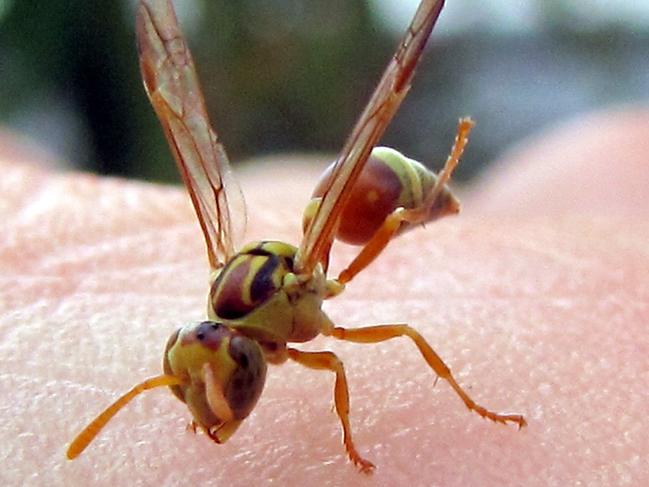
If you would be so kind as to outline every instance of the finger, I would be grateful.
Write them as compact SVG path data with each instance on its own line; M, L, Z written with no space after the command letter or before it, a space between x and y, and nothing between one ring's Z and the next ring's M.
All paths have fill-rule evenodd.
M648 480L639 459L649 453L643 422L649 365L645 337L647 255L641 239L648 226L630 227L625 220L530 224L528 220L465 216L440 223L433 242L422 229L405 235L326 308L337 325L350 326L386 321L408 322L431 342L463 386L480 402L498 410L509 408L526 413L530 428L520 431L487 423L470 414L451 390L440 385L433 390L430 371L409 343L397 340L374 346L319 340L309 346L334 350L345 364L349 380L352 425L359 452L377 464L376 481L383 484L498 484L532 478L542 485L553 481ZM1 385L8 418L1 443L12 449L2 474L4 483L15 485L38 475L39 482L73 485L90 480L100 484L184 482L247 485L264 478L289 486L312 482L344 485L359 481L358 472L346 461L336 416L329 413L331 384L319 374L289 364L269 369L268 385L256 409L227 444L218 446L184 429L191 416L183 405L163 389L140 398L108 425L94 444L75 462L64 462L65 446L81 425L140 379L159 371L165 339L178 324L203 317L207 271L189 203L180 189L78 175L36 174L4 163L3 174L13 173L13 192L20 192L0 241L2 300L0 356L3 366ZM285 164L260 166L241 175L244 193L248 195L253 235L294 240L300 235L301 205L307 200L316 177L304 168ZM342 247L332 265L347 261L353 251Z

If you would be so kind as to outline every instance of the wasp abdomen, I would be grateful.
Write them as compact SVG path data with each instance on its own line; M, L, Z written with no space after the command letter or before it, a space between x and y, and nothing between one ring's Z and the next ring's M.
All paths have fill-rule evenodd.
M436 175L420 163L403 155L394 149L383 147L375 147L372 152L358 180L352 189L341 216L336 238L347 243L358 245L367 243L389 214L399 207L411 209L421 206L437 180ZM458 211L459 203L446 185L429 210L429 221ZM328 187L334 165L332 164L326 169L316 187L311 200L304 213L303 226L305 230L318 208L321 198Z

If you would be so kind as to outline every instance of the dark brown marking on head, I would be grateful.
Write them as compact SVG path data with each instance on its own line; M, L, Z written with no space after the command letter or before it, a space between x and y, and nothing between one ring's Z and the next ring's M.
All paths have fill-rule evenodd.
M227 336L231 334L231 330L219 323L211 321L204 321L197 326L192 334L192 340L195 340L205 347L215 351L218 350L221 345L223 339Z

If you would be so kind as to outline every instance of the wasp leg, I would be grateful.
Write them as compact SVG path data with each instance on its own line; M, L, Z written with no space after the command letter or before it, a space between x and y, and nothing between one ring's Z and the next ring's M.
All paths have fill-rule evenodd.
M362 458L354 446L349 419L349 397L347 381L343 364L340 360L334 353L326 351L322 352L305 352L290 348L287 349L289 358L297 362L306 367L321 370L330 370L336 374L334 390L335 407L342 424L343 432L343 439L346 450L351 461L364 473L371 473L375 466L370 462Z
M407 324L389 324L350 329L335 327L326 333L331 336L343 340L360 343L375 343L385 341L397 337L406 336L413 341L428 364L438 376L447 381L469 409L474 411L481 416L502 424L509 422L517 423L520 429L527 424L523 416L518 414L502 414L491 411L477 404L462 388L456 381L449 368L420 334Z
M464 118L459 121L453 147L442 170L438 175L436 183L420 205L414 208L405 208L401 207L396 209L386 217L383 223L350 264L340 274L336 280L343 285L350 281L376 258L384 249L400 228L402 223L417 224L423 224L428 220L430 209L439 195L443 188L450 178L453 171L458 164L468 141L468 136L474 124L470 118Z
M189 422L186 427L186 431L191 433L196 434L198 429L198 424L193 420Z

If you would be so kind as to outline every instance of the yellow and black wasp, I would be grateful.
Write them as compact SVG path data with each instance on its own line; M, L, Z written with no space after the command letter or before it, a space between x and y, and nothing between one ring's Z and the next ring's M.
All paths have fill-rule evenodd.
M236 251L233 243L235 230L231 210L241 199L240 191L231 177L227 155L210 124L192 58L169 0L140 0L137 16L137 34L140 65L146 91L159 118L198 217L206 244L211 273L206 321L182 326L171 335L163 353L163 374L141 382L105 410L76 437L66 453L71 460L79 455L110 419L136 395L153 387L166 386L191 409L193 428L202 430L218 444L227 441L254 407L264 387L267 363L280 364L290 359L311 369L329 370L335 374L334 401L342 425L344 445L351 461L366 473L375 467L358 453L353 441L349 418L349 395L343 364L333 352L304 352L288 344L307 342L320 334L343 340L362 343L375 343L402 336L411 338L434 373L446 380L469 408L484 417L500 423L514 422L521 427L526 424L522 415L495 413L475 403L456 381L447 366L419 333L405 324L389 324L348 329L334 325L322 309L323 301L342 293L346 284L373 261L397 234L412 227L459 211L459 203L446 184L463 152L472 123L468 118L460 120L455 142L443 170L437 175L393 149L375 146L409 90L415 67L443 6L443 0L423 0L401 42L335 163L325 171L303 216L304 235L299 247L277 241L253 242ZM330 248L335 239L362 246L358 254L336 278L327 277Z

